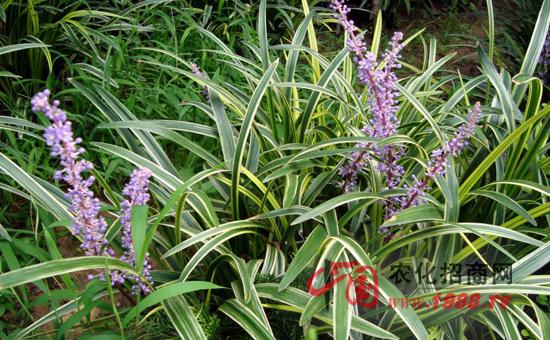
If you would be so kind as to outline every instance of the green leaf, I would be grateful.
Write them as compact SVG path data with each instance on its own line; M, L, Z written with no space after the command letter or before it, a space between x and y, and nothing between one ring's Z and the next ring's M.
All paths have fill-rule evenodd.
M209 126L191 122L184 121L170 120L156 120L142 120L135 122L137 126L143 126L151 123L164 128L175 131L182 131L213 138L219 138L218 133L216 128ZM113 127L118 127L122 128L127 123L134 124L133 120L128 122L115 122L99 125L100 128L104 127L108 128Z
M257 31L259 39L260 54L260 58L262 65L263 70L267 71L270 65L268 46L266 15L267 15L266 8L266 0L261 0L258 14Z
M137 275L140 275L128 264L121 260L109 257L101 256L86 256L82 257L78 257L55 260L29 266L2 274L0 274L0 291L16 286L67 273L86 270L97 269L119 270Z
M45 48L49 47L49 45L45 45L41 43L23 43L21 44L17 44L4 46L0 47L0 55L17 51L22 50L36 48Z
M289 53L289 55L286 62L284 80L288 83L293 83L300 50L296 49L292 49ZM292 45L301 46L305 37L309 24L313 16L313 11L307 15L298 27L295 33L292 41ZM291 104L292 87L288 86L285 92L286 100Z
M278 291L278 284L272 283L265 283L261 284L257 284L256 287L259 296L264 298L281 302L296 308L298 312L303 311L305 307L312 298L308 293L293 287L288 287L282 291ZM387 339L399 339L395 335L381 328L365 319L360 318L356 315L352 315L351 328L356 331L378 338ZM330 325L332 324L331 312L332 312L329 308L329 311L322 310L315 314L313 317Z
M539 206L529 210L530 215L534 218L541 216L545 216L550 213L550 203L546 203ZM502 224L502 227L511 230L517 228L525 223L527 221L521 216L517 216L514 218L509 220ZM466 258L472 253L472 249L468 246L453 256L453 263L458 263L462 261ZM479 250L483 247L488 243L489 243L489 239L494 239L494 236L487 236L487 239L479 239L473 242L474 248Z
M314 24L311 20L307 25L309 47L312 51L317 52L319 51L317 41ZM314 58L311 61L311 67L313 70L312 79L317 80L320 74L319 62ZM309 5L307 0L302 0L301 2L304 15L307 16L314 12L310 12Z
M182 184L175 189L165 203L163 208L160 213L156 216L155 221L151 226L147 232L144 243L144 248L148 249L148 248L154 237L158 227L162 221L169 213L174 207L180 199L180 198L189 188L207 178L214 175L219 173L225 171L218 166L211 169L208 169L198 173Z
M515 130L515 120L516 112L519 113L519 111L512 99L496 69L489 59L486 53L480 45L478 48L478 52L484 72L487 76L492 84L494 86L500 100L500 105L503 112L505 116L505 120L509 131Z
M11 241L11 239L8 233L2 225L1 223L0 225L0 238L3 239L8 240L6 241Z
M278 63L278 59L270 65L270 66L263 76L250 99L246 114L242 123L235 152L235 157L233 163L231 194L231 198L232 210L234 219L238 220L239 212L239 193L241 165L244 155L244 151L246 144L249 135L262 98L276 69Z
M208 151L200 146L181 135L169 129L156 124L151 121L126 121L122 122L116 122L105 124L99 127L118 128L116 129L124 128L128 128L132 130L141 130L155 133L165 138L182 146L186 149L208 162L212 166L219 164L219 160Z
M78 63L73 65L79 69L98 78L98 79L102 81L106 81L109 85L115 87L115 88L119 88L119 87L118 83L109 77L108 76L104 71L92 65L91 65L84 63Z
M446 235L460 233L474 233L480 235L485 235L493 237L501 237L537 246L542 246L542 242L525 234L503 227L489 224L479 223L451 223L415 231L409 234L403 236L387 244L374 253L376 256L381 257L386 256L393 251L400 249L413 242L433 237L439 237ZM454 258L452 263L458 263Z
M325 228L321 226L317 226L312 233L308 235L307 239L299 250L290 264L284 276L279 285L279 291L286 289L304 270L309 262L314 258L320 246L326 238L327 234Z
M533 225L536 226L537 224L534 218L530 215L528 211L526 210L520 205L509 197L504 194L494 191L482 190L478 190L469 194L479 196L484 196L490 198L503 205L509 209L515 212L519 215L523 217Z
M469 92L478 87L486 81L486 77L484 75L480 75L471 79L464 84L462 91L455 91L449 99L445 103L441 108L440 112L451 112L455 107Z
M262 224L244 221L234 221L223 224L218 227L212 228L204 231L195 235L170 249L163 255L163 259L169 257L199 242L203 242L207 239L230 231L242 229L247 228L266 228Z
M374 32L373 31L373 36L371 44L371 52L375 57L378 55L378 51L380 46L381 37L383 25L383 17L381 9L377 14Z
M356 201L363 200L375 201L384 199L392 195L397 195L397 193L393 191L389 191L384 194L375 194L360 192L356 192L344 194L333 198L327 201L322 203L314 208L295 219L290 225L295 225L301 223L318 216L339 206L352 202Z
M16 125L16 126L32 128L33 129L44 130L44 126L40 125L24 119L14 117L6 116L0 116L0 123L1 123L9 125Z
M504 334L506 339L522 339L518 329L516 324L517 322L508 311L499 306L497 302L493 309L501 323L505 334Z
M524 122L499 143L484 159L462 184L459 189L459 197L462 203L467 195L474 186L489 170L492 165L501 154L507 149L524 133L530 129L543 118L548 118L548 114L550 113L550 106L547 106L538 113Z
M15 78L21 78L21 76L14 74L8 71L0 71L0 77Z
M425 221L442 221L442 216L440 210L432 205L428 204L425 204L415 207L408 208L397 213L390 219L385 221L383 225L388 226L404 225L409 224Z
M180 295L180 296L169 298L162 302L165 311L179 335L181 339L187 339L208 340L202 328L186 300Z
M409 328L412 333L419 339L425 339L428 337L428 333L424 325L414 310L410 308L405 308L399 305L394 309L401 319ZM354 240L346 236L332 236L331 240L338 242L359 262L361 266L368 266L374 269L374 266L371 260L361 245L360 245ZM378 277L379 290L382 302L387 305L389 304L389 298L402 298L404 294L382 275L377 275Z
M205 243L193 256L188 262L183 270L180 275L180 280L185 281L194 269L210 252L215 251L219 252L224 253L220 248L221 245L228 240L237 236L249 233L254 233L253 231L247 230L230 230L219 235Z
M333 310L333 319L334 339L339 340L347 340L349 337L351 329L351 324L353 312L353 306L349 301L349 297L346 292L348 289L352 292L355 290L348 288L348 284L347 280L342 280L334 285L334 297L333 301L334 305ZM352 275L352 269L347 267L341 275ZM343 254L339 257L340 261L349 262L349 259ZM356 298L353 293L351 298Z
M539 58L541 54L549 29L550 23L550 0L544 0L541 7L535 26L533 30L533 34L520 69L519 73L529 75L529 76L533 75L538 65ZM514 101L519 105L521 100L523 99L526 88L526 84L518 84L513 87L512 93Z
M71 217L64 203L58 199L49 191L40 184L36 180L8 158L2 153L0 153L0 169L17 182L39 202L41 206L55 214L58 218L63 219L69 218Z
M184 294L201 290L219 289L224 288L210 282L200 281L188 281L186 282L173 282L159 287L153 292L148 295L129 311L126 315L123 321L123 325L125 326L144 310L168 299L174 297Z
M79 297L59 307L54 309L38 319L28 326L15 334L11 334L10 337L15 340L23 339L29 334L35 330L47 324L59 319L61 317L70 314L74 314L75 311L81 308L84 298L83 296L79 296ZM103 298L108 293L103 292L92 296L91 301L93 302Z
M135 253L135 261L136 271L140 273L143 271L144 260L148 249L144 247L145 236L147 228L147 223L148 205L137 205L131 207L131 233L133 245Z
M303 112L300 120L299 141L304 141L306 136L306 132L309 126L309 124L321 96L321 92L317 91L313 91L311 94L306 107ZM347 47L342 49L338 55L334 58L330 64L325 70L317 84L320 87L326 87L329 82L330 81L340 65L345 59L349 53Z
M488 29L489 51L489 59L492 63L495 47L495 33L494 12L493 7L492 0L486 0L488 16L488 23L489 29Z
M253 311L239 301L234 299L231 299L226 301L223 305L219 307L219 310L228 316L236 322L254 339L271 339L275 340L275 338L271 332L256 315Z
M235 152L235 138L233 133L233 129L224 109L224 105L219 96L215 90L211 89L209 92L209 96L212 109L218 132L220 143L224 157L225 163L229 166L231 166L231 162L233 161Z
M155 163L127 149L114 145L96 142L91 145L93 145L109 153L127 160L132 163L140 167L144 167L148 169L152 172L153 177L170 189L173 190L182 184L181 180Z
M546 186L541 185L535 182L524 180L516 179L518 180L507 180L499 181L488 184L480 189L485 189L489 187L495 186L500 184L511 185L519 186L527 191L536 191L546 196L550 196L550 188Z
M429 82L434 73L450 60L457 54L453 53L446 56L434 63L427 69L416 79L409 84L406 89L407 92L413 95L416 95L418 91L422 88L423 85ZM435 62L435 48L434 51L434 56L433 58Z
M121 102L110 93L100 86L94 86L95 92L81 84L71 79L71 84L77 88L87 99L91 101L102 114L111 122L122 121L136 121L137 119ZM137 130L131 130L134 135L141 143L147 152L144 154L166 171L173 175L178 175L177 171L159 144L149 132ZM132 137L124 129L120 129L121 134L129 147L135 152L137 148Z
M433 119L431 115L418 99L414 95L401 85L397 84L397 87L399 90L412 105L420 112L423 117L428 123L437 137L441 145L445 145L444 144L446 140L445 136L442 132L437 122Z

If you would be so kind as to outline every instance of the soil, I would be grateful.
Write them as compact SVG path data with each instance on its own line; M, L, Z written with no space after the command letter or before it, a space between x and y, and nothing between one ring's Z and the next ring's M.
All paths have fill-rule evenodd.
M430 38L435 38L437 42L437 59L452 53L456 53L455 57L444 67L447 69L459 70L464 76L476 76L480 74L479 68L480 62L475 48L480 44L488 50L488 15L485 1L463 1L458 3L468 3L453 9L450 5L451 1L431 1L432 6L425 5L423 1L411 1L410 12L403 5L394 10L387 10L383 12L383 26L384 30L383 39L388 39L396 30L404 33L405 39L425 27L422 35L428 47ZM514 18L513 14L516 9L511 7L510 1L493 1L495 23L496 47L500 46L498 38L510 29L509 22L511 21L503 18ZM362 1L347 1L352 10L349 16L359 28L373 30L375 19L368 4L363 8L357 8ZM424 57L424 47L421 39L416 38L402 53L403 60L421 69ZM495 55L495 63L509 65L515 64L506 53L497 51ZM321 39L327 38L323 35Z

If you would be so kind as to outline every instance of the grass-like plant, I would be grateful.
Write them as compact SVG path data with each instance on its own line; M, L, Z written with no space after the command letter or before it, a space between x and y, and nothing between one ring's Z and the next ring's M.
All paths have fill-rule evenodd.
M336 23L329 12L310 10L304 0L303 17L289 41L269 41L266 0L259 4L255 28L243 23L246 40L230 46L199 23L188 28L210 46L203 59L219 62L230 75L205 68L200 71L172 44L155 43L132 51L137 74L155 74L183 87L193 80L196 94L207 93L182 103L205 118L200 121L178 119L139 119L116 95L118 90L79 79L71 83L93 106L101 121L93 135L103 137L86 147L103 164L123 164L120 174L129 174L127 164L151 171L151 207L132 209L131 236L135 260L130 263L108 256L61 257L55 241L56 227L70 225L69 203L56 186L22 168L6 153L0 153L0 171L17 184L0 187L31 200L49 252L28 250L32 260L22 266L8 259L10 270L0 275L0 291L19 297L17 289L33 282L45 296L58 296L49 312L11 335L21 339L53 321L62 334L78 323L85 333L97 327L98 320L79 321L94 308L102 309L106 328L115 329L120 336L139 334L139 328L167 316L179 337L195 339L244 336L267 340L301 333L313 338L326 332L337 339L369 337L393 339L403 338L518 337L523 332L540 339L548 339L550 321L532 295L550 295L550 278L538 271L549 262L548 144L550 107L542 102L543 85L534 73L550 21L550 1L544 1L519 74L513 75L492 65L493 50L478 49L481 76L469 77L443 69L453 55L437 58L436 43L430 44L421 68L404 62L394 82L391 112L400 122L391 133L365 133L361 130L374 116L372 83L360 87L348 42L334 53L320 53L314 22ZM328 279L327 262L355 262L376 272L380 302L372 308L362 308L348 301L361 291L348 288L346 280L339 281L324 296L311 296L306 283L313 273L320 273L312 284L321 286ZM74 277L66 274L81 271L104 271L107 282L113 270L139 276L148 252L153 264L151 293L115 308L116 297L125 293L98 279L79 289ZM107 167L94 171L96 192L101 192L101 211L108 224L105 237L116 254L126 249L120 240L121 203L113 184L115 177ZM479 308L414 308L391 304L398 297L429 299L478 292ZM471 285L466 280L449 281L448 264L460 264L464 275L468 264L483 263L488 269L486 283ZM41 142L38 124L11 117L0 118L0 129L15 130ZM342 190L342 168L361 153L368 153L355 175L355 186ZM383 35L379 16L370 46L358 46L373 59L381 55ZM392 280L399 268L423 269L428 265L434 272L400 284ZM399 179L388 186L388 150L399 153ZM23 246L6 227L0 249L4 256ZM498 262L511 264L511 282L499 282ZM491 294L513 296L506 308L492 305ZM380 56L381 63L370 65L369 72L379 78L386 65ZM404 39L401 53L406 60L407 46L420 32ZM453 138L470 136L469 144L458 147ZM218 326L221 315L239 325ZM473 117L469 122L467 114L478 100ZM445 172L433 170L445 163ZM400 205L388 214L388 205ZM421 183L423 196L417 199Z

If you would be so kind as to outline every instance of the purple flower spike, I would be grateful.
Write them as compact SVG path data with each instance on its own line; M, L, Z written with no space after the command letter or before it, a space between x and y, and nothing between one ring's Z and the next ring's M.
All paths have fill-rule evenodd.
M150 198L148 191L149 179L151 175L151 171L147 167L133 170L130 181L125 186L122 193L128 198L121 203L121 210L120 219L122 227L122 248L126 250L121 259L135 267L135 255L131 231L132 206L146 205ZM151 291L146 283L140 282L139 278L131 275L114 273L112 276L122 283L126 277L138 283L132 287L134 294L147 294ZM146 254L144 261L143 270L142 274L149 283L152 283L152 278L150 274L151 265L149 259L149 254Z
M371 125L364 128L366 134L374 137L383 138L393 135L400 124L394 113L398 110L396 99L397 95L396 88L396 82L397 78L393 72L393 68L400 68L400 64L397 61L399 53L403 46L399 43L403 36L402 32L395 32L391 40L390 49L383 54L383 68L380 68L375 55L367 51L365 42L355 34L357 30L353 22L346 17L350 10L345 4L345 0L333 0L330 6L335 12L336 17L349 35L349 39L347 43L349 51L354 55L353 60L357 65L359 82L367 86L369 97L369 106L372 114Z
M69 209L73 216L72 221L72 231L74 235L82 237L82 248L87 256L102 255L115 256L113 249L108 246L105 236L107 229L107 224L103 217L99 215L100 204L98 199L90 189L96 179L92 176L84 178L83 173L93 169L93 165L85 160L78 160L79 156L85 150L77 145L83 141L79 138L74 139L70 121L68 121L66 113L59 108L59 101L55 100L50 104L49 99L50 91L46 89L33 97L31 103L33 112L43 112L53 123L45 129L44 136L47 144L51 149L51 155L60 158L63 169L56 172L54 176L56 180L62 180L71 186L65 195L71 202ZM145 168L133 170L130 182L124 187L123 194L129 198L121 203L121 223L123 228L122 245L125 251L121 259L135 267L135 256L131 233L131 207L137 205L146 205L150 197L148 191L149 179L151 172ZM115 271L110 273L112 285L124 283L127 277L139 283L139 278ZM150 272L151 267L148 253L144 261L143 275L148 282L152 283ZM150 290L148 284L140 283L133 286L134 293L147 294ZM105 279L103 273L87 275L90 280L97 276L103 280Z
M474 129L479 121L482 112L480 103L476 102L469 115L467 122L459 127L451 140L445 143L444 147L432 151L431 158L428 164L423 181L415 180L414 184L409 190L406 198L402 202L401 209L405 209L411 206L415 206L419 204L421 199L424 195L427 185L431 179L445 174L447 163L447 156L457 156L463 148L468 144L468 140L473 134Z
M382 56L383 60L381 66L376 60L376 56L367 51L365 42L355 34L357 30L354 24L347 16L351 10L345 5L345 0L333 0L330 6L334 11L336 17L349 36L347 43L348 48L353 55L353 59L357 66L358 80L367 87L368 103L372 117L369 122L362 130L366 135L376 138L386 138L395 134L400 123L395 114L398 109L396 98L398 96L396 83L397 78L392 69L400 68L398 61L399 53L402 48L400 42L404 35L400 32L395 32L391 40L390 47ZM366 149L370 148L379 159L378 170L385 175L386 189L392 189L397 187L401 181L404 171L403 167L397 163L404 153L401 148L390 146L378 146L371 143L356 144ZM345 193L351 191L357 186L357 178L368 157L367 151L352 153L350 161L340 171L340 175L344 179L338 184ZM386 217L392 216L392 204L387 204L386 209ZM398 203L396 199L392 199L394 205Z
M83 240L81 247L87 256L100 255L114 255L114 251L108 246L105 237L107 225L103 217L99 216L99 200L90 189L95 179L92 175L85 179L82 174L87 171L93 169L93 165L85 160L78 160L79 156L85 150L77 145L83 141L79 138L74 139L72 129L71 122L67 120L67 114L59 108L59 101L55 100L50 104L49 99L50 91L46 89L33 97L31 101L32 112L43 112L53 123L45 129L44 136L47 144L51 149L51 156L60 158L63 169L55 172L55 180L64 180L70 187L64 196L72 202L68 210L73 214L72 223L72 231L74 235L81 236Z
M367 136L379 139L384 139L396 134L400 122L396 115L398 108L397 95L397 78L393 70L401 67L398 61L400 52L403 47L400 42L404 35L400 32L395 32L390 42L390 48L384 52L380 63L376 60L376 56L367 50L365 42L356 34L357 28L348 17L350 10L345 4L345 0L332 0L330 6L334 12L335 16L348 35L348 39L346 43L356 65L359 82L367 87L368 103L371 118L362 130ZM429 180L445 172L447 156L456 156L467 143L481 115L481 109L478 102L473 108L467 123L459 128L452 139L445 144L444 148L433 151L431 160L429 164L423 181L416 180L413 186L409 190L407 197L392 197L383 203L385 208L385 219L391 218L397 211L418 204L427 187ZM349 162L340 169L339 173L343 180L339 182L340 188L345 192L352 191L357 185L357 178L369 158L368 149L372 150L372 154L378 159L377 170L385 176L386 189L393 189L399 186L405 171L399 162L405 151L400 146L383 146L372 143L362 143L355 145L365 150L351 153ZM389 230L382 226L380 232L389 234Z
M194 63L191 63L190 68L191 66L191 70L194 75L205 79L207 78L207 74L205 72L201 71L199 67ZM207 86L203 86L203 95L204 97L208 102L209 98L208 88Z

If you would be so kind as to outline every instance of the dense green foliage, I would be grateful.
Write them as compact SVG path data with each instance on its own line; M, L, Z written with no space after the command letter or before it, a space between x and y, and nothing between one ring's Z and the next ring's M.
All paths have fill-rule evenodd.
M442 55L436 39L420 28L405 37L399 81L398 116L402 124L396 135L379 141L365 136L360 130L370 117L366 91L358 85L355 67L336 22L322 1L219 1L214 5L172 0L118 1L14 1L0 2L0 320L1 338L108 338L266 339L367 338L550 338L548 254L550 250L549 149L550 117L547 88L538 77L539 59L550 23L550 0L544 0L523 24L532 28L528 38L506 35L513 48L502 46L490 0L486 0L486 35L475 48L477 70L466 75L448 64L458 57L448 47ZM69 233L71 218L63 184L52 179L59 162L51 156L41 134L49 119L30 111L29 101L33 94L47 87L68 113L76 136L84 138L85 158L95 163L93 190L102 201L101 212L109 224L107 238L118 253L121 249L119 212L123 184L135 166L152 170L150 206L134 212L148 217L132 223L136 257L152 256L154 289L148 296L133 297L127 293L130 284L113 286L99 280L86 281L87 271L116 269L139 274L140 269L108 256L83 256L78 239ZM358 189L344 194L337 186L340 168L361 141L404 148L402 189L423 175L432 151L449 141L476 101L481 101L483 115L469 146L452 159L445 175L437 178L422 205L406 209L385 222L382 202L405 193L405 189L385 190L377 159L371 158L359 178ZM354 261L376 269L381 302L368 310L347 302L345 279L324 296L309 295L305 282L329 261ZM429 299L448 294L480 293L482 304L476 309L390 306L390 299L402 297ZM381 56L388 39L382 12L367 32L370 52ZM408 283L393 280L399 267L417 270L425 266L435 268L431 281L414 276ZM487 283L472 285L465 281L467 266L477 262L488 266ZM494 263L511 264L512 282L492 283ZM462 264L462 282L451 282L444 268L449 264ZM513 296L507 308L488 305L491 293ZM473 9L469 1L454 1L456 8ZM382 225L392 230L391 240L378 231ZM206 76L192 72L194 62Z

